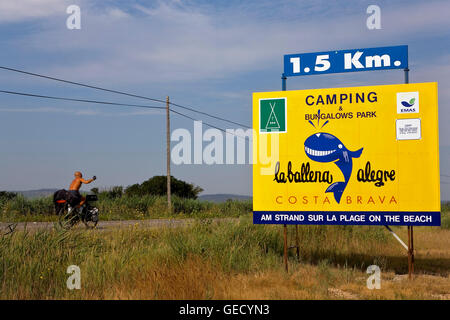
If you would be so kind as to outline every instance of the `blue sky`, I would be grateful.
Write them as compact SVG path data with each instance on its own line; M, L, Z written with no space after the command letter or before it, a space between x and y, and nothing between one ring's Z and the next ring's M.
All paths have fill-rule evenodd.
M440 163L442 176L441 198L450 201L450 133L449 124L450 80L450 23L448 17L450 2L443 1L155 1L18 0L0 2L0 65L13 67L161 99L169 95L172 101L251 125L251 93L259 91L278 91L280 84L283 54L407 44L409 48L410 82L438 81L439 85L440 147ZM164 114L157 111L49 101L0 94L0 190L22 190L49 187L68 187L73 171L80 170L87 176L97 175L96 187L132 184L165 172L165 129ZM172 165L173 175L201 186L208 193L252 194L251 165ZM144 101L0 71L0 89L129 103L149 103ZM403 83L403 71L377 71L288 79L288 89L302 89ZM66 25L66 8L73 3L81 7L81 30L67 30ZM368 30L366 26L366 9L372 3L381 7L381 30ZM193 128L193 122L173 115L172 128ZM206 122L225 128L233 128L229 124L202 117Z

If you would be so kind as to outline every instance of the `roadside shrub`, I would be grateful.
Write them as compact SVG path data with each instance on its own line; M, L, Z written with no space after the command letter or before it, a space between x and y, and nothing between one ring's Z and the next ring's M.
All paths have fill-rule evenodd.
M0 207L2 214L15 215L21 216L36 215L50 215L54 213L54 209L52 196L48 197L41 198L28 200L20 194L7 201L0 202Z
M167 194L167 176L155 176L139 184L135 184L128 187L125 191L126 195L131 196L156 195L162 196ZM199 187L181 180L175 178L171 176L171 183L170 185L172 194L180 197L185 198L196 199L199 193L203 191L203 189Z
M17 193L5 191L0 191L0 202L4 202L5 201L11 200L17 197Z

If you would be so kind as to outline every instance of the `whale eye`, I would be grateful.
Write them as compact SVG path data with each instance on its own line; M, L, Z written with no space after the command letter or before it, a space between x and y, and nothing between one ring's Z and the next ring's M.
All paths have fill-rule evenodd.
M341 145L340 143L338 146L339 149L342 149L343 147L342 143Z

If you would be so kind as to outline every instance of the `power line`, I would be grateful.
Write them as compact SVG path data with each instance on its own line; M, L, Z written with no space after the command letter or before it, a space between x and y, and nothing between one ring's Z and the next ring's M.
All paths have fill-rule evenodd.
M208 126L219 130L227 134L229 134L233 135L237 137L245 140L245 137L240 136L226 130L213 125L207 123L202 121L202 123L203 123ZM185 114L179 112L172 109L168 109L172 112L183 117L190 119L194 121L199 121Z
M163 103L165 103L165 101L158 99L151 98L137 95L124 92L110 89L108 89L96 86L84 84L83 83L66 80L54 77L44 75L30 72L18 69L1 66L0 65L0 69L11 71L24 74L38 77L56 81L70 84L84 87L98 90L112 93L124 95L132 97L145 99Z
M216 116L200 111L196 110L192 108L169 102L170 105L185 109L190 111L205 115L206 115L213 118L224 121L240 126L247 128L252 128L248 126L240 123L229 120Z
M215 126L206 122L201 121L203 123L209 127L219 130L226 133L226 134L230 134L239 138L245 140L245 137L243 137L232 132L230 132L226 130ZM190 119L194 121L200 121L187 115L177 111L170 109L169 108L170 112L172 112L183 117ZM250 141L250 138L249 139Z
M0 90L0 93L25 96L30 97L41 98L57 100L69 101L87 103L103 104L107 105L124 106L136 107L154 109L165 109L164 107L152 106L145 105L129 104L111 102L103 101L91 100L60 97L43 95L33 94L21 92L9 91L4 90Z
M166 103L162 100L148 97L129 93L121 91L109 89L105 88L72 81L40 74L3 66L0 66L0 69L6 70L37 77L44 78L50 80L66 83L79 86L98 90L127 96L137 98L144 99L161 103ZM250 128L249 126L245 125L220 117L204 112L193 109L195 108L187 107L182 105L169 102L171 105L204 115L223 121L230 123L248 128Z
M21 92L2 90L0 90L0 93L30 97L35 98L42 98L47 99L77 102L88 103L103 104L108 105L123 106L144 108L153 109L165 109L165 107L132 104L118 103L114 102L102 101L95 100L81 99L62 97L34 94ZM213 128L217 129L226 133L234 135L242 139L242 137L231 132L226 131L226 130L221 128L202 121L206 125ZM172 112L176 114L195 121L200 121L180 112L176 111L172 109L168 109Z

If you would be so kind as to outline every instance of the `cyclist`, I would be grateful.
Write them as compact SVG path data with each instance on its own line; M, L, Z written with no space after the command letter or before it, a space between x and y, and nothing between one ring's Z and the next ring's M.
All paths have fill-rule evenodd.
M93 178L88 180L83 179L82 174L81 172L77 171L74 174L74 179L71 183L69 188L69 192L74 199L74 203L75 203L81 207L83 206L86 201L86 198L81 195L79 191L80 187L81 188L82 184L88 184L96 180L96 176L93 176Z

